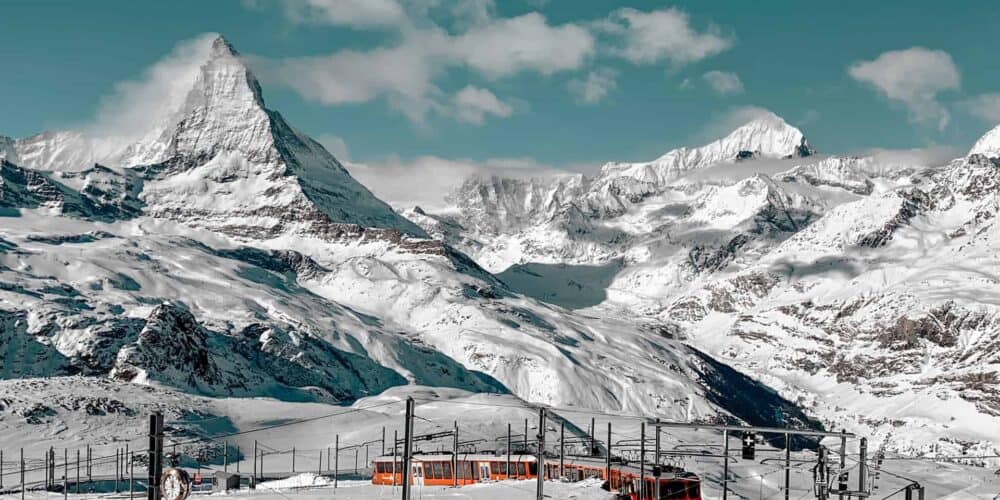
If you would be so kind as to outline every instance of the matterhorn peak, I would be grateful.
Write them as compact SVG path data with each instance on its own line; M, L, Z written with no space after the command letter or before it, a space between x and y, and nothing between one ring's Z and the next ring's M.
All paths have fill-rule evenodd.
M989 131L980 138L977 141L969 152L969 155L978 154L988 157L1000 157L1000 125L999 125Z

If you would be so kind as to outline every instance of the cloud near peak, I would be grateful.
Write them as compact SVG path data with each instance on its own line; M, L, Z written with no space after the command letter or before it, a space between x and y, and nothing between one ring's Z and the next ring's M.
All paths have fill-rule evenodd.
M950 54L940 50L933 50L921 47L912 47L907 49L884 52L873 60L859 61L849 67L848 72L853 79L869 85L890 100L901 104L907 108L911 122L935 126L942 131L950 122L950 112L938 101L938 95L944 91L957 90L960 86L961 80L959 72Z

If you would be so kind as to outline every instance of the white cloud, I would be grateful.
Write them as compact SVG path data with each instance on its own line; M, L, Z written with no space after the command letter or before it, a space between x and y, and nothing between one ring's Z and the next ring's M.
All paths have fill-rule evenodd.
M480 161L465 159L449 159L432 156L423 156L406 162L394 156L384 160L360 163L346 163L345 166L354 177L367 187L377 196L398 208L407 208L418 206L430 210L438 210L446 207L445 197L470 176L494 174L509 177L546 177L570 174L575 167L557 168L542 164L531 158L497 158ZM580 169L593 169L589 165Z
M255 59L256 67L265 82L289 86L307 99L329 105L365 103L378 98L385 98L391 107L401 112L415 123L423 123L430 112L449 115L446 94L433 82L451 68L466 68L488 79L497 79L524 72L534 72L544 75L580 68L594 51L594 38L585 28L571 24L552 26L540 14L530 13L518 17L492 20L472 27L464 33L453 35L438 27L404 30L400 44L365 51L343 50L330 55L273 60Z
M622 37L625 45L617 51L619 55L636 64L647 64L667 60L676 65L681 65L701 60L719 53L731 47L734 43L731 36L724 35L718 27L711 25L701 32L692 27L688 14L678 9L674 8L645 12L630 8L623 8L614 12L606 22L600 25L605 30Z
M742 82L736 73L713 70L703 74L702 77L714 91L721 95L733 95L742 93L744 89Z
M946 127L950 119L949 113L937 99L938 94L944 91L958 89L960 85L960 75L951 57L947 52L919 47L913 47L908 49L884 52L873 60L856 62L848 70L851 77L858 81L872 85L890 100L899 102L907 107L912 123L933 124L940 130Z
M484 123L486 115L493 115L499 117L509 117L513 111L512 107L498 99L490 90L469 85L464 88L455 95L453 101L457 118L461 121L479 125Z
M1000 93L986 93L974 97L963 102L963 107L972 115L992 125L1000 124Z
M589 72L585 79L576 78L569 81L567 85L570 92L574 94L578 103L585 104L596 104L605 98L610 91L614 90L617 86L616 79L618 73L614 69L608 68L600 68L596 70Z
M703 128L697 135L695 139L706 142L715 140L725 136L741 126L757 119L774 117L778 116L771 111L765 108L751 105L733 107L720 114L714 116Z
M862 151L862 155L869 155L874 157L879 164L926 166L941 166L953 159L963 156L964 152L952 146L946 145L930 145L922 148L902 149L891 149L875 148Z
M219 35L215 33L207 33L176 45L172 52L147 69L139 78L118 83L111 94L101 99L94 121L80 128L94 136L119 138L126 142L139 139L149 131L150 126L165 124L183 103L200 74L200 67L207 59L214 39Z
M395 0L282 0L285 14L292 22L303 23L317 23L360 28L390 27L408 24L408 18L402 5Z
M351 160L349 149L344 139L339 136L332 134L320 134L314 139L318 142L337 159L342 162L347 162Z

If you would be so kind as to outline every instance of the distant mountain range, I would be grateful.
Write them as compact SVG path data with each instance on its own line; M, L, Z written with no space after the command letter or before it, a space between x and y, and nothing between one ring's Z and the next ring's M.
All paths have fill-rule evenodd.
M123 139L74 130L0 141L0 377L61 385L69 374L131 387L213 397L267 396L288 401L347 402L406 384L511 393L529 402L643 414L678 420L739 420L759 424L826 425L884 438L904 424L909 432L894 436L891 448L907 451L988 450L999 442L997 377L1000 229L993 228L1000 205L1000 131L988 133L969 154L946 165L892 164L873 157L824 156L799 131L774 115L762 117L703 147L674 150L649 163L607 163L596 176L570 175L546 179L470 178L449 196L450 210L433 214L417 207L398 213L355 180L330 153L265 106L260 87L235 50L220 36L209 41L190 88L163 119ZM42 426L56 417L8 401L0 409Z

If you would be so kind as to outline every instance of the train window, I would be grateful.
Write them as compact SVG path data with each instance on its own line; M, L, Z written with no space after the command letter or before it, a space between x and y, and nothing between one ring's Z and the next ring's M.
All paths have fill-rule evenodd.
M452 479L452 464L449 462L444 462L442 470L442 479Z
M504 461L499 463L499 468L497 469L501 472L499 473L506 475L507 473L507 462Z
M463 471L465 477L473 479L473 480L478 479L478 470L474 466L474 462L464 462Z
M517 474L520 476L524 476L526 475L525 468L525 463L521 462L520 462L518 463L517 464Z
M493 462L490 462L490 466L491 474L497 474L500 469L500 463L495 461L491 461Z
M427 477L433 479L442 479L442 468L440 462L431 462L428 472Z

